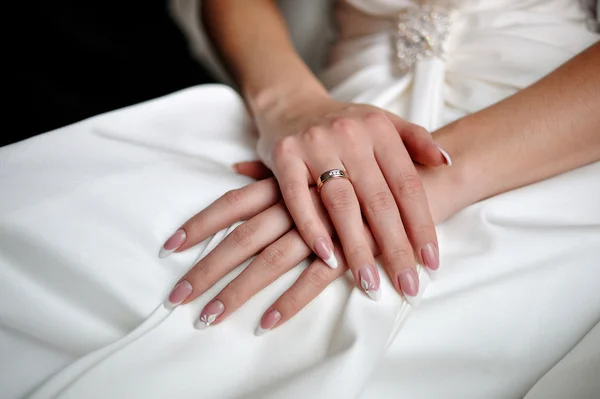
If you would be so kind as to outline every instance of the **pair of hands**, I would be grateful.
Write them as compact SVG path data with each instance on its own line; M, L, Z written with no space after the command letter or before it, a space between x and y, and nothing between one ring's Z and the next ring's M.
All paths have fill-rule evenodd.
M422 182L413 160L423 165L436 166L451 162L446 153L434 144L428 131L372 106L340 103L329 99L284 116L264 114L256 117L260 133L259 154L269 169L258 163L239 164L237 168L240 173L256 178L264 177L271 170L275 176L227 193L187 222L165 243L160 255L165 256L174 251L184 251L231 224L243 220L248 220L239 226L180 280L168 298L167 307L189 302L203 293L230 271L254 255L259 254L242 273L225 287L201 312L195 327L203 328L223 320L259 291L315 252L319 257L302 274L295 284L276 301L262 317L256 333L272 329L292 317L349 267L357 284L375 301L381 296L380 278L373 258L381 252L384 266L398 292L406 296L415 296L418 292L417 261L435 271L439 265L435 228ZM352 180L337 179L327 182L319 193L312 186L322 173L333 168L345 169Z

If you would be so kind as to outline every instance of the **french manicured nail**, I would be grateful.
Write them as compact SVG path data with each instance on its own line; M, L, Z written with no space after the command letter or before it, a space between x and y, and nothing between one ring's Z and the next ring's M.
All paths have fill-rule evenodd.
M189 297L193 290L193 288L190 282L186 280L183 280L176 285L171 292L168 297L164 304L164 306L167 310L171 310L180 304Z
M358 272L360 280L360 284L362 288L365 292L371 299L375 301L379 301L381 297L381 292L380 283L375 271L373 267L369 265L360 268Z
M421 256L423 260L425 266L432 270L437 270L439 267L439 253L437 247L434 243L429 243L421 249Z
M259 336L264 334L273 328L281 319L281 315L279 311L273 309L265 314L262 318L255 331L255 336Z
M413 297L418 295L419 290L419 286L418 277L414 269L403 269L398 275L398 281L401 289L405 296L409 296Z
M452 166L452 160L449 154L442 148L439 145L435 144L435 145L439 151L443 156L445 159L446 163L448 166Z
M314 244L314 248L317 255L330 267L334 269L338 267L338 262L332 249L327 242L326 238L320 237L315 240Z
M176 250L183 245L187 237L186 233L183 229L179 229L165 242L159 253L159 258L164 258L168 256Z
M194 327L199 330L204 329L208 327L224 312L225 308L224 304L219 300L214 300L207 305L202 311L200 315L198 320L195 321Z

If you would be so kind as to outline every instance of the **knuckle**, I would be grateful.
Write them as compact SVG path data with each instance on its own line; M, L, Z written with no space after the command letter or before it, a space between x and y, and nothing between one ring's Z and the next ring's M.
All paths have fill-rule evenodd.
M352 247L348 254L348 259L364 259L366 258L365 254L367 254L371 255L372 253L370 247L367 245L362 244L358 244L353 246Z
M236 307L237 303L238 305L242 299L242 294L240 290L240 286L239 288L237 283L236 285L235 280L234 280L224 288L219 295L222 301L229 307Z
M285 258L284 252L275 246L271 245L263 250L260 256L265 266L270 269L274 271L280 269Z
M311 235L315 230L315 224L313 220L310 220L306 221L296 225L297 228L299 232L302 236Z
M318 290L322 289L328 284L329 280L328 271L323 267L319 267L315 265L307 270L306 273L306 281L313 287Z
M379 127L383 126L387 126L389 125L389 121L386 115L382 112L374 111L370 111L372 112L367 113L364 118L366 123L372 126Z
M405 263L409 261L414 261L414 256L411 249L404 247L396 247L385 250L385 256L390 263L395 264L401 264Z
M336 117L332 119L331 124L332 129L339 132L345 133L349 133L354 130L355 124L355 123L351 118L345 117Z
M366 205L368 210L374 213L387 213L397 208L395 200L392 194L388 191L380 191L376 193L368 200Z
M412 230L416 236L421 237L435 237L436 235L435 226L431 223L424 223L426 224L421 224L414 228L411 227L410 230ZM428 239L427 242L431 242L431 239Z
M401 178L398 183L399 194L403 197L413 197L422 191L422 185L419 176L415 173L403 173Z
M315 126L314 126L305 131L303 135L305 139L308 143L315 144L321 143L325 137L326 136L326 132L321 127Z
M273 159L276 163L286 159L291 155L295 153L297 146L296 138L292 136L288 136L283 138L276 143L273 148Z
M223 198L226 202L235 207L238 207L243 203L244 199L244 195L241 189L234 189L227 191L223 196Z
M291 314L298 312L301 308L301 306L298 300L292 293L288 292L283 295L280 299L282 306L286 308L287 313L293 313Z
M324 202L328 210L335 212L346 212L352 210L357 206L354 199L352 190L348 188L337 188L329 190L329 195L324 195Z
M253 239L255 235L255 231L247 224L249 223L245 223L235 228L232 232L231 235L232 240L239 246L243 248L247 248L252 245Z

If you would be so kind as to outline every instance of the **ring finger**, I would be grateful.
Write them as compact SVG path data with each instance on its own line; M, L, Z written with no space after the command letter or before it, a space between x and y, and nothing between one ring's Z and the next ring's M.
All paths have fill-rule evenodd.
M362 213L354 188L349 179L345 178L335 178L325 181L320 190L321 197L334 226L342 246L345 257L357 283L373 300L377 301L380 297L380 280L372 252L364 235ZM330 159L328 160L313 160L308 164L316 182L325 172L336 169L344 169L341 160Z

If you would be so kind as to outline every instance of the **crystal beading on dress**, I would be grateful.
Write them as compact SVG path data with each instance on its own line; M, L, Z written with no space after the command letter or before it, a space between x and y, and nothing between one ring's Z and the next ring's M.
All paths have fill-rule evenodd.
M445 50L445 46L452 24L452 10L446 8L435 6L423 5L408 8L404 10L397 15L393 36L393 40L395 53L396 65L401 73L407 72L417 61L425 58L434 57L443 58Z

